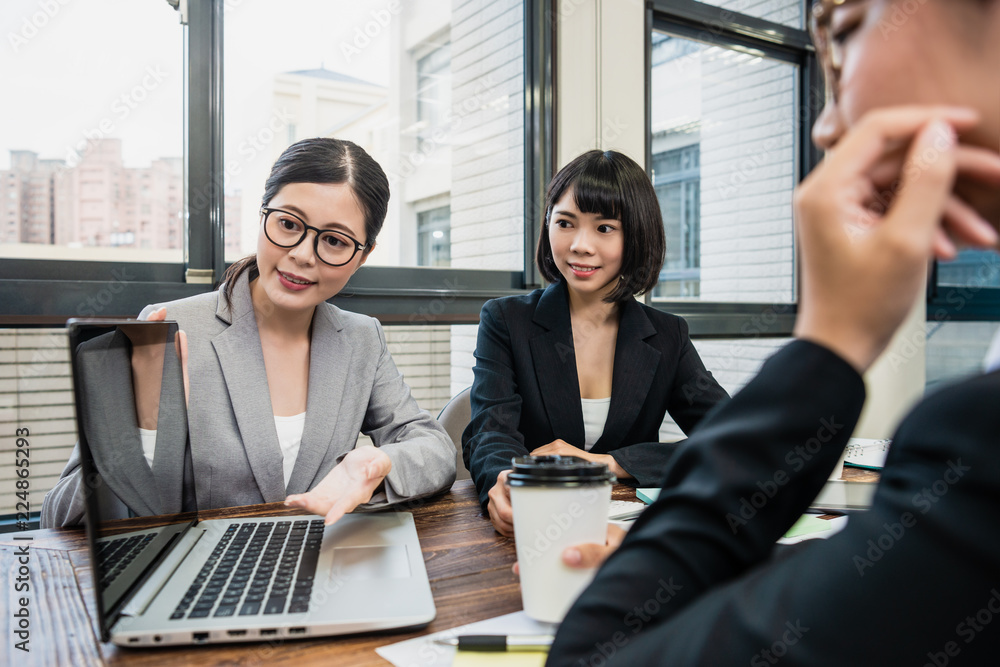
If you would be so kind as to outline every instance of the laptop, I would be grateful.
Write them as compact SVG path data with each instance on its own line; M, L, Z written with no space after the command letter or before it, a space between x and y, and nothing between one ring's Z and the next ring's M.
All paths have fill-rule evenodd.
M85 520L102 641L128 647L278 640L426 626L436 612L412 514L401 512L350 514L328 528L314 515L199 520L193 511L194 491L183 383L175 342L177 323L71 319L68 324L80 449L84 476ZM157 489L170 489L170 497L183 499L151 527L122 498L132 498L148 470ZM112 423L119 430L153 425L157 428L145 430L154 463L136 475L124 475L123 460L134 466L146 452L138 438L109 437L101 427ZM132 373L132 362L150 364L160 372Z

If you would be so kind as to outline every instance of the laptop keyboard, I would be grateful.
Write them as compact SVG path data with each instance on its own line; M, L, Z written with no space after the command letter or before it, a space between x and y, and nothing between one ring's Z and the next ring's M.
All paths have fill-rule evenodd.
M126 538L121 538L100 543L97 555L102 588L106 589L145 548L158 533L149 533L144 535L137 535Z
M224 617L307 612L324 530L323 519L256 523L230 524L170 618L174 620L185 618Z

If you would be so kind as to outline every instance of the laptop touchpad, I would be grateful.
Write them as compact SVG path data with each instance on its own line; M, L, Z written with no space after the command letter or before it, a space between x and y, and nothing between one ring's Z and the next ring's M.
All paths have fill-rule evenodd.
M331 579L335 581L339 579L355 580L397 578L406 578L411 576L405 545L391 545L389 546L341 547L334 549Z

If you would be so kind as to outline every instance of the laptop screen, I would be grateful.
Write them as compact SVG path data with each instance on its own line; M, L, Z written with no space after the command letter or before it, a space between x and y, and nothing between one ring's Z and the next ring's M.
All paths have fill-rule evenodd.
M107 640L109 630L129 593L138 587L193 517L169 517L184 520L165 525L158 521L153 528L137 517L177 514L195 509L183 379L176 343L177 324L170 322L143 322L127 320L69 320L68 326L83 482L81 491L85 501L85 518L103 639Z

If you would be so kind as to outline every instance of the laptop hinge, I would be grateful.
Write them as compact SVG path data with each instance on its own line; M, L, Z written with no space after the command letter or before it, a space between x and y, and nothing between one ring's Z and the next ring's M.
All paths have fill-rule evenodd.
M198 543L208 530L202 529L190 538L191 530L181 535L175 546L155 570L129 600L121 610L120 616L138 616L143 614L176 570ZM185 547L181 546L186 540L190 542L190 546Z

